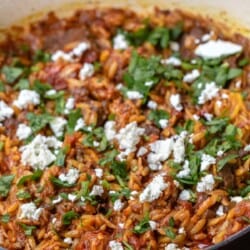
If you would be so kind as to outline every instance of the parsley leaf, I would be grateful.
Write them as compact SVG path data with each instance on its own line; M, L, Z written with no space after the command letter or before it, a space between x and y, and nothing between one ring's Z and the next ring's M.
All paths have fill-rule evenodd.
M30 193L24 190L20 190L16 193L18 194L16 195L19 200L27 199L31 198L31 197Z
M82 114L80 109L75 109L77 110L73 110L69 113L68 117L67 130L68 133L73 133L78 119L82 117Z
M230 154L228 155L223 157L223 159L219 160L217 164L218 166L218 171L222 170L225 165L232 160L237 158L239 156L236 154Z
M8 214L3 214L1 218L1 222L6 223L8 223L10 220L10 215Z
M134 227L133 232L138 234L142 234L149 230L150 230L149 218L149 214L147 212L147 215Z
M29 80L24 78L23 78L21 79L20 79L16 85L14 87L15 90L18 90L29 89Z
M33 58L34 62L46 62L50 61L51 57L51 55L47 52L43 51L39 49L40 50L36 50L36 51Z
M4 74L6 81L6 82L11 84L15 82L22 74L23 73L23 69L18 67L4 66L2 69L2 73Z
M72 221L73 220L77 218L78 218L79 215L77 215L79 214L73 211L68 211L70 212L66 212L62 217L62 221L64 225L70 225Z
M43 173L43 171L39 169L37 169L33 174L27 175L24 176L20 178L17 184L18 187L24 185L26 182L31 181L35 181L39 180Z
M149 34L148 41L155 46L158 46L162 48L163 49L168 47L170 38L170 33L168 28L162 27L157 27Z
M165 119L169 119L169 115L165 110L159 109L161 110L151 110L148 116L148 119L152 121L159 127L161 127L160 123L159 122L160 120Z
M242 189L241 188L240 194L243 198L244 197L248 195L249 192L250 194L250 185L247 186Z
M0 92L4 92L5 91L5 87L3 82L1 80L0 83Z
M110 166L110 170L111 169L113 174L116 176L118 176L122 178L122 179L126 179L128 175L128 173L126 167L126 162L114 161L113 161Z
M23 223L20 223L20 225L24 231L25 235L30 236L32 235L34 229L35 231L36 227L37 226L29 226Z
M107 152L104 154L104 158L103 158L99 160L99 164L102 166L106 165L114 161L115 157L118 155L118 151L116 149L112 149L114 150Z
M169 237L171 239L175 239L176 235L174 231L173 232L173 228L169 227L165 229L165 232L168 238Z
M8 195L10 187L11 187L12 181L13 181L15 176L13 175L4 175L6 176L1 176L0 179L0 197L6 197Z
M45 127L49 122L53 120L53 116L47 113L42 114L28 113L26 116L29 122L29 124L33 132L34 133L39 131Z
M208 121L204 122L206 126L208 126L207 132L210 134L215 134L221 131L228 125L229 119L229 118L225 117L227 118L216 118L210 121Z
M54 163L56 166L63 166L65 162L67 148L61 148L56 156L56 159Z
M42 96L44 96L47 91L53 88L52 87L52 86L46 83L43 83L38 80L35 80L34 82L33 89Z

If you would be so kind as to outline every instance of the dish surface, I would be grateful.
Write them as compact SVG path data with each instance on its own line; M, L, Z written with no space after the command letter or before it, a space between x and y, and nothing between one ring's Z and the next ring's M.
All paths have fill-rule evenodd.
M0 61L1 65L0 106L0 150L1 240L0 245L9 249L64 249L68 247L75 249L198 249L220 242L248 225L250 216L249 187L249 92L248 88L249 40L240 35L229 37L209 20L186 14L180 11L165 11L157 9L149 16L138 15L130 10L114 9L79 11L70 19L59 19L52 12L44 19L24 28L16 28L1 45Z

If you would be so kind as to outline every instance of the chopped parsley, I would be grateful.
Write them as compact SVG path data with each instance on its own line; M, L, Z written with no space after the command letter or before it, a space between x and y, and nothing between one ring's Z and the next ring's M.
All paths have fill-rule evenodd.
M5 175L0 177L0 197L4 197L8 196L8 195L12 182L13 181L15 176L13 175Z
M6 81L6 82L11 84L15 82L22 74L23 73L23 69L18 67L4 66L2 69L2 73L4 74Z
M29 122L29 126L30 126L33 132L34 133L35 133L46 127L49 123L50 122L53 120L53 116L47 113L42 114L28 113L26 116Z
M17 183L17 185L18 187L23 185L27 182L31 181L35 181L39 180L43 173L43 171L39 169L37 169L33 174L22 176L24 177L21 177Z
M20 225L24 231L25 235L30 236L32 235L34 229L35 231L36 227L37 226L30 226L23 223L20 223Z
M31 197L30 193L24 190L19 190L17 193L17 197L20 201L21 200L32 198Z
M148 116L148 119L152 121L159 127L161 127L160 123L159 122L160 120L165 119L169 119L169 114L164 110L158 109L160 110L151 110Z
M68 187L72 187L76 184L69 184L68 182L60 180L61 179L52 176L50 179L51 182L56 186L61 187L65 187L70 188Z
M70 212L66 212L62 217L62 221L63 225L70 225L72 221L73 220L77 218L78 218L78 213L77 213L73 211L68 211Z
M134 227L133 232L137 234L142 234L149 230L150 230L149 218L149 214L147 213L145 217Z
M80 109L75 109L77 110L73 110L69 113L68 117L67 130L68 133L73 133L78 119L82 117L82 114Z
M3 214L1 217L1 220L0 221L4 223L8 223L10 220L10 216L7 212L7 214Z

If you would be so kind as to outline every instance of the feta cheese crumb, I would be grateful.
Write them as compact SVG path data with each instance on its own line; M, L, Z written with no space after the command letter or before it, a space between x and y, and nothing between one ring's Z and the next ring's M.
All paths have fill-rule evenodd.
M123 229L124 227L124 223L118 223L119 228Z
M84 122L83 118L79 118L76 123L74 130L74 131L78 131L84 128L85 126L85 120Z
M174 142L172 138L169 138L165 140L158 140L150 144L150 148L152 152L149 153L147 159L149 166L150 169L153 170L158 170L162 168L161 162L167 160L169 157L172 151Z
M195 80L200 76L200 72L196 69L193 70L185 75L184 74L183 80L184 82L191 83Z
M51 90L46 91L45 95L48 96L52 96L56 94L58 92L54 89L49 89Z
M6 118L10 118L13 115L14 111L14 110L7 105L4 101L0 101L0 122L4 121Z
M155 221L150 220L149 223L149 225L152 231L156 230L157 224Z
M56 197L58 198L52 200L52 204L57 204L61 202L63 200L61 196Z
M121 243L113 240L114 241L110 241L109 244L109 246L111 250L123 250L124 249Z
M113 48L116 50L123 50L127 49L129 45L124 34L117 34L113 39Z
M71 98L68 98L66 102L65 107L64 113L67 114L71 113L70 112L74 107L75 103L75 99L73 97L69 97Z
M155 110L157 107L158 106L157 103L151 100L147 103L147 107L153 110Z
M153 178L153 179L147 186L140 195L139 198L140 202L151 202L159 198L162 193L168 186L168 184L164 182L164 179L162 175L158 175Z
M89 195L92 196L101 196L104 192L104 190L102 186L98 185L94 185L92 188L92 190Z
M198 104L203 104L208 101L213 99L213 98L217 96L220 89L221 88L217 86L215 82L211 82L206 84L204 89L201 92L200 96L198 98Z
M179 195L179 199L182 200L187 201L191 199L191 195L189 190L184 190L186 189L182 190L180 194Z
M64 59L63 60L68 62L72 62L74 61L72 56L74 56L70 53L67 53L61 50L60 50L56 51L56 52L52 54L51 59L51 60L55 62L56 61L60 59Z
M84 63L83 67L80 69L79 76L80 80L85 80L89 77L91 77L94 73L94 68L93 64L88 63Z
M24 218L32 220L38 220L43 210L43 208L37 208L35 204L36 203L31 202L30 203L26 203L21 205L20 210L21 208L21 213L19 217L20 219L24 219Z
M16 135L19 140L23 140L28 138L32 133L32 131L30 127L25 124L21 123L20 125L19 123L16 133Z
M176 66L180 66L182 62L181 61L179 58L175 57L170 57L166 59L162 59L161 62L163 64Z
M185 137L183 136L178 136L174 143L173 148L173 150L174 162L179 163L183 162L184 161L185 153L185 140L184 142Z
M65 174L66 173L62 173L59 175L59 179L64 182L66 182L71 185L75 184L77 180L79 177L79 170L74 168L70 168L68 172Z
M76 201L77 197L77 195L73 194L68 194L68 200L72 202Z
M135 100L143 98L143 96L140 92L136 91L127 91L126 94L128 98L129 99L131 100Z
M224 99L228 99L229 98L228 94L224 93L222 93L221 98Z
M119 199L118 199L116 200L115 200L113 208L114 208L114 211L118 211L122 210L123 206L124 208L124 203L121 203L123 202Z
M222 102L219 100L218 101L217 99L216 104L219 108L222 106Z
M177 177L180 178L184 178L190 175L191 171L189 167L189 161L187 160L185 160L183 167L183 168L179 173L178 171Z
M177 244L173 243L169 243L167 246L166 245L164 250L181 250L178 246Z
M71 245L73 242L72 238L68 237L64 239L64 243Z
M137 157L138 157L142 156L146 154L148 150L144 147L140 147L137 153Z
M192 116L194 120L198 121L200 118L197 114L195 114Z
M177 43L179 42L170 42L170 48L171 50L176 52L179 51L180 47L181 46Z
M56 137L61 137L63 135L65 124L66 126L67 122L64 118L60 117L56 117L49 123L50 125L50 127L53 132L54 133Z
M211 121L213 117L213 114L208 113L204 113L203 115L207 121Z
M102 178L103 174L103 169L99 168L95 168L94 170L96 175L98 178Z
M201 171L205 171L209 169L210 166L216 163L216 159L210 155L206 154L202 154L201 163L200 169Z
M209 174L205 176L201 178L201 179L200 183L199 181L196 188L197 192L201 192L212 191L213 189L213 187L215 183L214 178L212 174Z
M250 150L250 144L249 144L244 147L244 151L249 152Z
M168 126L168 120L166 119L160 119L159 122L161 128L164 129Z
M21 90L17 99L12 103L20 109L24 109L27 108L29 104L37 105L40 104L40 95L36 92L32 90L23 89L25 90Z
M107 121L104 126L104 132L106 137L108 141L112 141L115 137L116 133L116 129L115 128L116 124L115 121Z
M220 205L216 211L216 215L219 216L223 216L224 214L224 210L223 205Z
M183 109L183 107L181 103L181 98L180 94L172 94L170 97L170 103L175 110L178 111L182 111Z
M181 234L185 234L186 233L184 227L180 227L178 230L178 233Z
M90 48L90 44L87 42L82 42L80 43L74 48L73 49L70 53L71 53L76 56L79 57L87 50Z
M133 122L128 124L124 128L120 129L118 133L115 137L118 141L119 143L119 147L121 150L125 150L125 155L127 155L132 152L136 151L136 146L139 142L140 140L140 136L144 135L145 129L138 127L136 122Z
M240 196L233 196L235 197L230 197L231 202L239 203L239 202L243 201L243 198Z
M149 86L149 87L153 86L154 82L152 81L147 81L146 83L145 81L145 86Z
M228 41L218 40L216 41L212 40L211 40L207 42L208 43L200 44L195 50L195 54L201 57L206 59L210 59L217 58L223 56L229 56L238 53L242 51L242 46Z
M224 151L220 150L217 152L217 156L222 156L224 153Z
M56 159L55 155L50 151L50 147L56 149L62 146L62 142L58 141L55 137L46 137L41 135L37 135L33 140L32 142L26 145L21 147L20 150L22 153L21 160L22 164L26 165L30 165L33 169L39 169L43 170L49 165Z

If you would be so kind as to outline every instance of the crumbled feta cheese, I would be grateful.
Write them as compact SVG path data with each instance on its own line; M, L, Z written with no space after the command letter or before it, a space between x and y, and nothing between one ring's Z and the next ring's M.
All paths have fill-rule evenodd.
M200 118L197 114L195 114L192 116L194 120L198 121Z
M76 201L77 197L77 195L73 194L68 194L68 200L72 202Z
M159 122L161 128L164 129L168 126L168 120L166 119L160 119Z
M200 169L201 171L205 171L209 169L210 166L216 163L216 159L210 155L206 154L202 154L201 163Z
M158 105L157 104L157 103L151 100L147 103L147 107L154 110L156 109Z
M110 241L109 244L109 246L111 250L123 250L124 249L121 243L113 240L114 241Z
M123 229L124 227L124 223L118 223L119 228Z
M55 224L57 220L58 219L54 217L52 220L52 223Z
M172 94L170 97L170 103L175 110L178 111L182 111L183 109L183 107L181 103L181 98L180 94Z
M240 196L233 196L235 197L230 197L231 202L239 203L239 202L243 201L243 198Z
M184 82L191 83L195 80L200 76L200 72L196 69L193 70L185 75L184 74L183 80Z
M250 150L250 144L249 144L244 147L244 151L249 152Z
M118 199L116 200L115 200L113 208L114 208L114 211L118 211L122 210L123 206L124 208L124 203L121 203L123 202L119 199Z
M63 200L61 196L56 197L58 198L52 200L52 204L57 204L61 202Z
M222 106L222 102L219 100L218 101L217 99L216 104L219 108Z
M113 48L116 50L125 50L129 47L128 40L127 42L126 38L124 34L117 34L113 39Z
M20 125L19 123L16 133L16 135L19 140L23 140L28 138L32 133L32 131L30 127L25 124L21 123Z
M13 114L14 113L13 109L8 106L4 101L0 101L0 122L4 121L6 118L10 118Z
M154 82L152 81L147 81L146 83L145 81L145 86L149 86L149 87L153 86Z
M149 153L147 159L149 166L150 169L153 170L157 170L161 169L161 162L167 160L169 157L172 151L174 142L172 138L169 138L165 140L158 140L150 144L150 148L152 152Z
M138 157L142 156L146 154L148 150L144 147L140 147L137 153L137 157Z
M79 170L75 168L70 168L68 172L65 174L66 173L62 173L59 175L59 179L64 182L66 182L71 185L76 183L76 182L79 177Z
M213 98L217 96L220 89L221 88L217 86L215 82L211 82L206 84L204 89L201 92L200 96L198 98L198 104L203 104L208 101L213 99Z
M52 96L56 94L58 92L54 89L49 89L51 90L46 91L45 95L48 96Z
M101 196L104 192L104 190L102 186L98 185L94 185L92 188L92 190L89 195L92 196Z
M191 195L189 190L184 190L186 189L182 190L180 194L179 195L179 199L182 200L187 201L191 199Z
M84 128L85 126L85 120L84 122L83 118L79 118L76 123L74 130L74 131L78 131Z
M216 215L219 216L223 216L224 214L224 210L223 205L220 205L216 211Z
M21 208L21 213L19 217L20 219L24 219L24 218L32 220L38 220L43 210L43 208L37 208L35 204L36 203L31 202L30 203L26 203L21 205L20 210Z
M215 182L214 178L212 174L207 174L206 176L202 177L200 183L199 181L196 188L197 192L201 192L212 191L213 189L213 185L214 187Z
M32 90L23 89L25 90L21 90L17 99L12 103L20 109L27 108L29 104L37 105L40 104L40 95L36 92Z
M211 36L211 33L207 33L209 34L204 34L201 38L202 43L203 42L206 42L210 40Z
M173 57L170 57L166 59L162 59L161 62L163 64L176 66L180 66L182 62L181 61L179 58L175 57L171 56Z
M229 56L238 53L242 51L242 46L228 41L218 40L216 41L212 40L211 40L207 42L208 43L200 44L195 50L195 54L203 58L209 59L218 58L222 56Z
M125 150L124 154L125 153L127 155L132 152L136 151L136 145L138 144L140 140L140 136L144 135L145 129L138 127L136 122L133 122L128 124L124 128L120 129L118 133L115 137L118 141L119 143L119 147L121 150Z
M177 244L173 243L169 243L167 246L166 245L164 250L181 250L178 246Z
M240 80L236 82L235 85L236 88L241 88L241 81Z
M56 137L61 137L63 135L65 124L66 126L67 122L64 118L60 117L56 117L49 123L50 125L50 127L53 132L54 133Z
M180 178L184 178L190 175L191 171L189 167L189 161L187 160L185 160L183 167L183 168L179 173L178 171L177 177Z
M180 47L181 46L177 43L179 42L172 42L174 41L170 42L170 48L171 50L176 52L179 51Z
M51 59L52 61L56 61L60 59L64 59L63 60L68 62L72 62L74 61L72 56L74 56L70 53L65 53L64 51L60 50L56 51L56 52L52 54Z
M180 227L178 230L178 233L181 234L185 234L186 233L184 227Z
M213 115L209 113L204 113L203 115L207 121L211 121L213 117Z
M88 78L89 77L91 77L94 73L94 68L93 64L88 63L84 63L83 67L80 69L79 76L80 80L84 80Z
M65 107L64 113L67 114L71 113L70 112L74 107L75 103L75 99L73 97L69 97L71 98L68 98L66 102Z
M131 100L135 100L143 98L143 96L140 92L136 91L127 91L126 94L128 98L129 99Z
M52 137L46 137L41 135L37 135L30 143L26 145L21 147L20 150L22 153L21 160L22 164L26 165L30 165L31 167L35 169L39 169L43 170L44 169L49 165L56 159L55 155L51 152L49 148L53 148L56 149L62 146L62 142L58 141L56 138Z
M224 93L223 92L221 96L223 100L224 99L228 99L229 98L228 94Z
M116 124L115 121L107 121L104 126L104 132L106 137L108 141L112 141L115 137L116 133L116 129L115 128Z
M73 49L71 52L72 54L78 57L80 57L84 52L90 48L90 44L86 42L82 42L80 43L74 48Z
M219 157L223 155L224 153L224 151L220 150L217 152L217 156L219 156Z
M149 223L149 227L150 225L151 230L154 230L152 231L156 230L157 224L155 221L150 220Z
M97 147L101 144L97 141L93 141L93 146L95 147Z
M69 244L69 245L73 243L73 242L72 238L68 237L64 239L64 243Z
M173 150L174 162L179 163L180 163L184 161L185 153L185 140L184 142L185 137L181 136L178 136L175 141L173 146Z
M118 83L116 86L117 91L118 90L121 90L123 88L123 84L122 83Z
M95 168L94 170L96 175L98 178L102 178L103 174L103 169L99 168Z
M139 198L140 202L147 202L145 201L151 202L159 198L162 193L168 186L167 182L166 184L162 175L158 175L153 178L153 179L147 186L140 195Z

